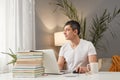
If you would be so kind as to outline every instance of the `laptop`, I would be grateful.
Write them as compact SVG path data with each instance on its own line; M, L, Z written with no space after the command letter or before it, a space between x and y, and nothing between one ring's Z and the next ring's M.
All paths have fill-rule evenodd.
M62 73L59 69L59 66L58 66L56 57L53 49L45 49L41 50L34 50L34 52L38 51L36 52L41 51L45 54L44 55L43 65L45 68L45 73L48 74L52 74L56 75L63 74L67 71L62 71Z

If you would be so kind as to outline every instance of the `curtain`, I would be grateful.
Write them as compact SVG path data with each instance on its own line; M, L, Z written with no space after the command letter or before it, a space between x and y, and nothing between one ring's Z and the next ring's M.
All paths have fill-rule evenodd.
M5 32L6 28L6 22L5 24L6 18L6 13L5 15L6 11L6 4L5 6L6 1L4 0L0 0L0 51L5 51L5 46L6 48L5 41L6 43L5 39L6 40L5 34L6 36ZM4 71L2 70L6 69L7 71L7 67L4 65L7 63L6 58L6 56L2 54L0 54L0 73ZM3 69L3 68L4 68L4 69Z
M35 6L34 0L0 0L0 9L2 10L0 10L2 14L0 14L0 17L2 17L1 21L0 26L0 52L8 52L9 48L14 52L22 51L33 50L35 49L35 16L34 9L35 11L34 4ZM8 56L4 54L0 54L0 72L6 71L5 72L11 69L12 69L12 65L6 65L7 62L11 60L10 56Z

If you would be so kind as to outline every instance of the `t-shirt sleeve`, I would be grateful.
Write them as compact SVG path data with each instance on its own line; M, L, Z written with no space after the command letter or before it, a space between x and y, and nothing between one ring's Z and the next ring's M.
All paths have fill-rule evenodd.
M63 45L60 49L59 54L59 56L64 56L64 52Z
M97 55L96 50L93 44L90 42L88 49L88 55L96 55L96 53Z

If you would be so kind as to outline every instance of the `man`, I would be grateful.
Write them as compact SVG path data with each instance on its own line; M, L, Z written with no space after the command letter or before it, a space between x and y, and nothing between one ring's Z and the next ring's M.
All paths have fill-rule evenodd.
M70 71L75 71L79 73L84 73L88 71L87 67L87 63L88 64L91 62L96 62L97 60L95 47L93 45L90 41L85 41L87 40L80 39L79 35L80 33L80 25L77 21L71 20L67 22L66 23L64 27L64 34L66 39L70 41L70 42L65 43L61 48L59 54L58 63L60 71L61 70L63 70L63 66L64 68L66 62L67 66L67 70Z

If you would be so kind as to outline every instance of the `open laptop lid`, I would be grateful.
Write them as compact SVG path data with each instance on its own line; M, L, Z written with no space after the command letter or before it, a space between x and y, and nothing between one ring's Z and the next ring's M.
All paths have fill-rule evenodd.
M42 51L44 54L43 66L45 67L45 73L57 74L61 74L60 70L59 69L55 55L54 50L52 49L45 49L43 50L33 50L36 51Z

